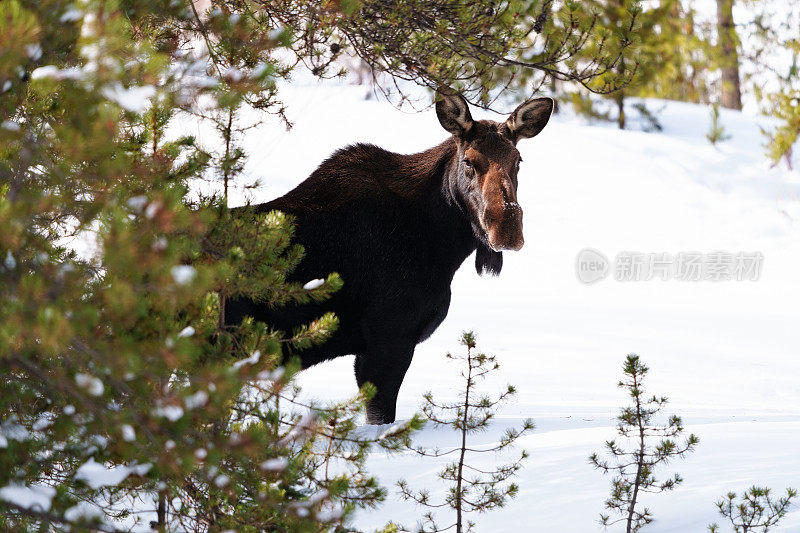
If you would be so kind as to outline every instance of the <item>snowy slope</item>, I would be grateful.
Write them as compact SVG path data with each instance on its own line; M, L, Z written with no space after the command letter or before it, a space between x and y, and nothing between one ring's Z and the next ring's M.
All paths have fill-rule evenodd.
M705 531L705 525L718 519L713 502L730 490L742 490L752 484L766 484L781 492L786 485L800 486L800 311L800 172L770 167L764 158L759 125L767 121L723 110L721 121L732 138L713 148L704 137L709 122L708 109L690 104L654 102L656 108L663 106L661 133L622 131L558 114L539 137L521 143L520 203L524 211L526 246L518 253L507 253L500 278L478 278L469 259L455 277L450 315L431 339L419 346L399 396L398 417L409 417L419 405L421 393L431 389L441 399L456 397L459 371L442 356L457 347L459 332L474 328L482 350L497 355L502 366L496 384L510 382L519 387L519 400L503 412L494 429L476 440L485 445L497 439L505 426L531 416L538 429L521 444L533 453L520 479L521 495L505 509L477 518L478 531L600 531L597 520L610 480L587 465L586 457L613 435L614 415L626 399L615 386L625 354L636 351L650 367L649 391L670 396L670 406L701 439L697 453L673 465L687 481L676 492L643 500L656 514L651 532ZM446 138L432 110L417 114L400 112L385 102L364 101L365 88L332 84L298 83L283 93L294 128L278 135L275 121L247 133L245 145L251 155L246 172L264 183L249 199L262 201L276 197L299 183L333 150L351 142L368 141L398 152L417 152ZM760 281L697 282L661 281L579 283L575 271L576 254L585 247L593 247L612 259L618 252L759 251L765 257ZM307 370L299 379L308 394L322 399L348 397L356 390L350 357ZM414 486L441 490L432 477L439 464L412 456L374 457L371 467L387 486L402 475ZM422 511L392 495L381 509L358 516L357 527L374 528L392 519L411 525ZM796 506L777 531L800 531L800 509ZM443 441L453 436L427 429L417 437L421 444ZM215 142L209 131L197 131L200 138Z

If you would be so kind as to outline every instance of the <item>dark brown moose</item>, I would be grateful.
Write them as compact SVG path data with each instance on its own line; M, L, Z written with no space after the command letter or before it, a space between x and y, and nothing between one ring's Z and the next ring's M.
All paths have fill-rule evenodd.
M520 157L515 145L521 139L534 137L546 126L555 105L551 98L537 98L524 102L503 123L473 120L464 97L448 91L437 94L436 110L439 122L452 135L439 145L418 154L400 155L369 144L357 144L336 151L294 190L270 202L256 206L258 212L279 210L296 216L296 240L304 246L307 253L291 278L300 282L323 277L337 271L345 284L331 299L320 304L296 305L277 309L246 299L229 300L225 310L226 324L238 324L245 315L287 331L332 310L339 318L339 328L326 343L298 353L304 368L344 355L355 354L355 375L358 386L371 381L377 391L367 407L367 423L376 424L394 422L398 392L417 344L429 337L447 316L451 295L450 285L457 268L474 251L476 272L498 275L502 267L502 250L519 250L523 245L523 212L516 199Z

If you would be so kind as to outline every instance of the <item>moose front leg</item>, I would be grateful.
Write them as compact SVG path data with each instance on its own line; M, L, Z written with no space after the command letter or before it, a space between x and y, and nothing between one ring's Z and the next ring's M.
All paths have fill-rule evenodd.
M414 346L402 346L381 344L362 354L356 355L355 370L357 383L360 388L367 382L372 383L376 389L376 393L367 405L366 419L368 424L384 424L394 422L396 414L396 403L400 387L413 356Z

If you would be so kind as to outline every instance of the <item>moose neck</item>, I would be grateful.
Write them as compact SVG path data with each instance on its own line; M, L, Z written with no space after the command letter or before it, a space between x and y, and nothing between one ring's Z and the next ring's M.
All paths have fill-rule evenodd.
M420 165L417 170L425 176L422 181L428 183L425 193L425 205L431 224L431 233L436 236L442 249L452 255L455 269L471 254L479 244L472 228L471 217L457 186L458 159L458 148L454 139L450 138L435 147L416 155Z

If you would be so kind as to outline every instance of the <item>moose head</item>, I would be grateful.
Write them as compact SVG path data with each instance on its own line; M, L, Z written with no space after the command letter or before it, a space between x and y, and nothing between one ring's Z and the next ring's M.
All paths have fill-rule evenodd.
M460 202L470 218L473 230L478 240L486 249L478 246L477 267L479 271L486 270L497 273L502 262L501 250L520 250L524 244L522 220L523 212L517 201L518 174L522 157L516 147L518 140L536 136L547 124L554 108L554 99L546 97L531 99L518 106L505 122L500 123L487 120L473 121L466 101L461 95L449 90L440 90L436 96L436 110L439 121L443 128L452 134L456 142L457 154L447 185L452 196Z

